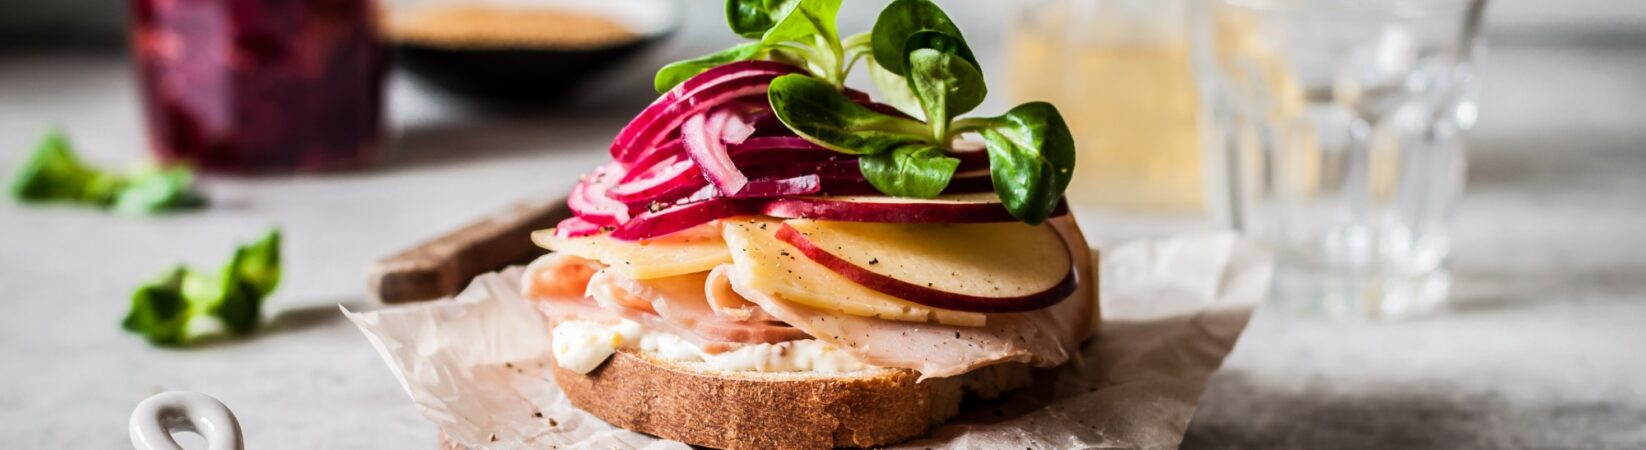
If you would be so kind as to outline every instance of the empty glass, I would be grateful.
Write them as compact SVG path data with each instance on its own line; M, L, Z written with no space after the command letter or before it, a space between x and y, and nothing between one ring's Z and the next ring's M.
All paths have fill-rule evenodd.
M1195 61L1203 102L1205 156L1219 196L1211 204L1233 226L1273 245L1278 260L1273 299L1277 306L1359 317L1403 316L1431 310L1445 299L1450 285L1448 222L1464 183L1465 158L1460 134L1475 122L1474 79L1470 62L1484 0L1218 0L1207 2L1197 16Z

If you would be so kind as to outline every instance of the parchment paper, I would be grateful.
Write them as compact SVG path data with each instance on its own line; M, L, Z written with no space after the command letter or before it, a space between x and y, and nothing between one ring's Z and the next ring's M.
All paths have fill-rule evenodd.
M1271 271L1270 254L1251 242L1228 232L1128 243L1103 251L1098 270L1103 318L1094 338L1086 340L1078 359L1058 370L1056 382L1019 392L997 401L967 403L961 416L923 438L893 448L1175 448L1180 441L1207 379L1229 352L1267 288ZM688 449L686 445L619 429L573 407L548 377L550 329L545 319L518 295L519 268L480 276L456 299L362 313L344 312L371 341L422 413L455 441L471 448L505 449L586 448Z

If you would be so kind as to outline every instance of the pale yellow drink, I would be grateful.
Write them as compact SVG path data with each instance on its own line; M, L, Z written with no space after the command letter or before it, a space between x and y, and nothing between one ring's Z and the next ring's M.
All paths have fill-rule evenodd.
M1067 194L1075 207L1100 207L1138 210L1199 212L1203 194L1196 91L1190 67L1188 38L1179 26L1166 25L1138 31L1139 23L1121 23L1129 12L1087 11L1064 2L1047 2L1032 20L1018 24L1009 39L1010 90L1015 102L1042 100L1056 103L1073 130L1078 150L1076 174ZM1098 20L1080 20L1076 16L1094 14L1109 17ZM1157 14L1144 21L1170 21L1175 19Z

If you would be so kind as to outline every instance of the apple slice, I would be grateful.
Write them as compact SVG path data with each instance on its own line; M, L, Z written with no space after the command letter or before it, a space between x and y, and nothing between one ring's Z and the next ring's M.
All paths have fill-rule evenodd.
M978 192L965 194L949 194L927 199L919 199L884 196L809 196L778 198L767 202L762 206L762 214L782 218L797 218L853 222L896 223L975 223L1018 222L1001 203L994 192ZM1055 217L1067 214L1066 204L1061 203L1051 216Z
M1054 305L1074 292L1077 286L1072 259L1061 236L1051 225L1032 226L1018 222L978 224L893 224L790 220L780 226L775 237L789 243L813 261L869 289L923 305L954 310L993 313L1030 311Z
M536 230L531 235L532 241L540 247L557 252L601 262L617 274L634 279L651 279L712 270L715 266L731 263L732 259L717 224L711 222L664 236L643 241L626 241L612 238L609 233L570 238L556 236L555 229Z
M731 219L723 222L725 241L734 262L735 279L741 281L745 287L788 301L819 309L866 317L909 322L924 322L933 321L943 324L961 326L982 326L987 322L984 314L927 307L867 288L805 257L775 236L780 223L766 219Z

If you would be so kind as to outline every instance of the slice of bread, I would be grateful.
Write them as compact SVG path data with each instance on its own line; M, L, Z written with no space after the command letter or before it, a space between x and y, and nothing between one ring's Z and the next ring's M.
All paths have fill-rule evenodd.
M903 369L878 369L851 373L781 372L775 373L719 371L701 364L670 362L637 351L622 350L587 375L555 368L555 379L574 405L622 428L701 446L726 449L823 449L839 447L871 447L899 442L925 434L929 428L957 415L963 397L991 398L1031 383L1031 367L1018 363L997 364L955 377L916 382L919 372Z

